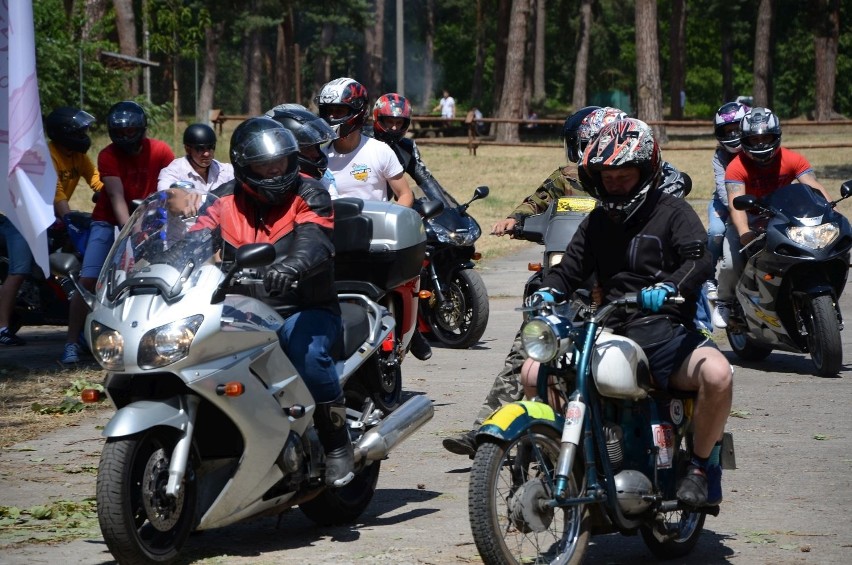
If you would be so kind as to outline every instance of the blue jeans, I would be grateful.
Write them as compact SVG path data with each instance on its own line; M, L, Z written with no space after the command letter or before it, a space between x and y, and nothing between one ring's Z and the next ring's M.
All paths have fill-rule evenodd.
M113 244L115 239L115 233L116 227L108 222L100 221L93 221L91 225L89 237L83 258L80 276L83 278L97 278Z
M30 276L32 272L33 258L29 245L23 236L11 221L4 215L0 214L0 233L4 236L6 244L7 256L9 262L7 274L12 275Z
M721 203L722 202L715 198L710 201L708 208L708 249L711 254L712 263L715 269L715 267L723 253L723 243L725 235L726 223L729 216L729 212L726 206Z
M331 353L332 347L339 338L342 328L342 322L339 315L325 309L306 309L289 316L278 331L279 340L282 348L298 372L304 380L315 401L319 403L332 402L341 396L342 390Z

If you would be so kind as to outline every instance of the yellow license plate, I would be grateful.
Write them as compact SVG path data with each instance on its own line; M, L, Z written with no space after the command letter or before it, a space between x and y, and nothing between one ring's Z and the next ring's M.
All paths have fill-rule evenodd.
M591 212L597 204L596 199L585 197L563 197L558 200L556 208L556 213L574 212L587 213Z

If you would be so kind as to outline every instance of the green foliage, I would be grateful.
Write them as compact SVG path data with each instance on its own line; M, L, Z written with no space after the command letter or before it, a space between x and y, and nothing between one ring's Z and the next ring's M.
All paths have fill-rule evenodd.
M202 2L197 1L188 3L178 0L152 0L149 7L152 24L151 29L155 30L150 36L150 47L151 51L182 57L195 57L199 51L199 46L204 40L204 31L211 23L210 13Z
M86 405L79 399L81 393L84 389L93 388L103 392L105 388L100 384L92 383L84 379L77 379L72 381L68 389L65 390L62 401L57 405L48 405L37 402L33 403L31 407L32 411L42 415L55 414L69 414L79 412L85 409Z
M60 500L23 509L9 506L0 506L0 539L4 544L17 541L27 541L60 542L94 534L97 530L98 524L95 498L88 498L81 501Z

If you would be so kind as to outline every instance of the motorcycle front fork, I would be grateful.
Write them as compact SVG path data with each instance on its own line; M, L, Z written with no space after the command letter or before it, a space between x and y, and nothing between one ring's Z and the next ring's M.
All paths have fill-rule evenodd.
M585 417L586 405L581 399L575 397L569 401L565 411L565 422L562 435L560 451L555 474L556 479L554 496L558 499L564 498L569 486L569 482L580 440L582 435Z
M166 489L166 494L176 498L180 495L180 491L188 464L197 412L200 402L200 398L194 395L185 395L184 409L186 410L187 418L186 428L183 430L183 434L176 444L171 456L169 467L169 477Z
M430 260L426 267L429 277L431 281L432 291L439 305L443 305L446 299L443 293L442 287L433 261Z

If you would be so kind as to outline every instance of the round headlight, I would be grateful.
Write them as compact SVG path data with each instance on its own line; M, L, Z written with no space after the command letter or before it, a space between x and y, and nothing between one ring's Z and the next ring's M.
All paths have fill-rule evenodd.
M104 369L114 371L119 371L124 369L123 357L124 353L124 338L119 332L97 322L93 322L90 329L92 345L92 352L98 362Z
M534 318L525 324L521 331L521 339L523 348L529 357L536 361L545 363L568 351L572 344L570 336L570 324L560 316L551 315Z

